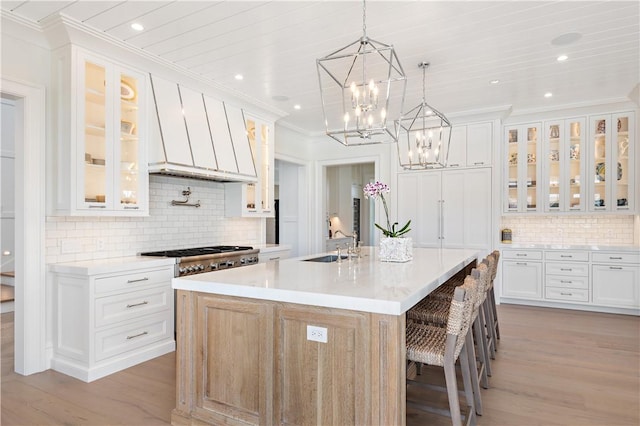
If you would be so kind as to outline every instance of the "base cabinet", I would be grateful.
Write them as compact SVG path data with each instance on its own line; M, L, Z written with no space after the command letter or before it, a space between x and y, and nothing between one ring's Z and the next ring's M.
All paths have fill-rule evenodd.
M171 287L174 266L161 267L93 274L56 270L56 266L52 265L52 274L54 309L53 352L52 369L85 381L89 382L175 350L174 331L174 292Z
M640 315L640 254L635 255L626 253L594 253L592 269L593 297L593 302L605 306L631 308L636 310Z
M626 252L578 250L526 250L504 249L502 259L502 287L501 300L505 303L518 303L553 307L557 307L640 315L640 252L632 250Z
M359 424L376 425L405 424L405 384L404 315L393 316L224 296L179 290L177 310L178 341L177 354L177 405L172 414L172 425L221 425L315 424L330 425ZM311 337L310 329L324 336Z
M503 263L502 280L503 284L502 293L504 297L512 297L524 299L531 299L538 300L542 298L542 262L526 261L506 260Z

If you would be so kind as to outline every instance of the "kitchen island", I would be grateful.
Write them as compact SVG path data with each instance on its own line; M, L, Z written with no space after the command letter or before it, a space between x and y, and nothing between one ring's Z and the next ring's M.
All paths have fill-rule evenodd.
M420 300L463 268L472 266L478 254L475 250L451 249L414 249L414 259L406 263L389 263L378 261L375 248L364 247L361 258L331 263L308 261L324 255L302 257L173 279L173 287L177 289L177 405L172 414L172 425L228 424L237 425L303 424L334 425L358 424L375 425L405 425L405 312Z

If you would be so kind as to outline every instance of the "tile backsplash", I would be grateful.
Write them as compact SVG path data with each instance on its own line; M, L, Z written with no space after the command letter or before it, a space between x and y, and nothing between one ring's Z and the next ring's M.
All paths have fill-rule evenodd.
M224 211L224 183L187 179L155 175L150 175L149 206L150 213L148 217L46 217L46 262L53 263L135 255L141 252L168 249L225 244L239 244L256 245L265 241L261 233L263 219L243 218L226 218ZM200 201L201 208L171 206L171 200L183 200L182 193L189 186L192 192L190 201Z
M514 243L551 244L578 245L596 245L631 246L638 243L633 236L639 231L636 227L634 216L606 215L585 215L581 216L567 215L565 216L516 216L502 217L500 229L507 228L511 229L513 234L512 239Z

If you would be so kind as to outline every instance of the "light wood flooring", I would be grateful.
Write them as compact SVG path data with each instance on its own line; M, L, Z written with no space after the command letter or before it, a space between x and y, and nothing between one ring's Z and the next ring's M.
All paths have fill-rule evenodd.
M478 418L478 425L524 426L529 425L630 425L640 426L640 321L639 317L509 305L500 305L499 310L502 337L490 380L491 389L483 390L484 415ZM1 407L0 424L5 425L165 425L170 422L170 414L175 402L175 355L169 354L88 384L50 370L25 377L13 373L13 312L0 316L2 330L1 369ZM408 408L407 426L450 425L450 421ZM407 390L409 399L425 396L411 387Z

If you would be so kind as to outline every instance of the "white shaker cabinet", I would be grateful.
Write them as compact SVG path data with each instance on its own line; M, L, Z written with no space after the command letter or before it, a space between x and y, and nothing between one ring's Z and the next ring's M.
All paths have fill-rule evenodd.
M108 59L87 52L76 46L70 45L52 52L55 108L52 109L57 131L54 138L54 155L52 167L57 177L51 183L50 209L53 215L84 215L138 216L148 214L147 133L147 78L145 74L131 69Z
M528 251L520 250L503 250L502 255L503 260L502 265L502 297L509 298L536 300L542 299L543 276L542 259L542 252L535 250Z
M451 139L447 161L447 167L472 167L491 166L492 160L493 124L490 122L454 126L451 129Z
M640 255L636 254L610 252L612 253L593 253L592 266L593 298L593 303L604 306L628 308L636 309L640 315Z
M447 170L398 173L397 189L398 222L403 224L411 219L411 236L416 247L473 248L489 249L491 244L490 230L491 226L491 169L487 168L460 170Z
M52 369L70 375L86 382L92 381L129 367L175 350L174 331L174 290L170 287L175 265L168 264L166 260L150 260L135 258L129 262L110 265L93 267L90 261L67 264L51 264L50 268L52 275L53 323L53 350ZM104 263L116 262L117 258L104 261Z

